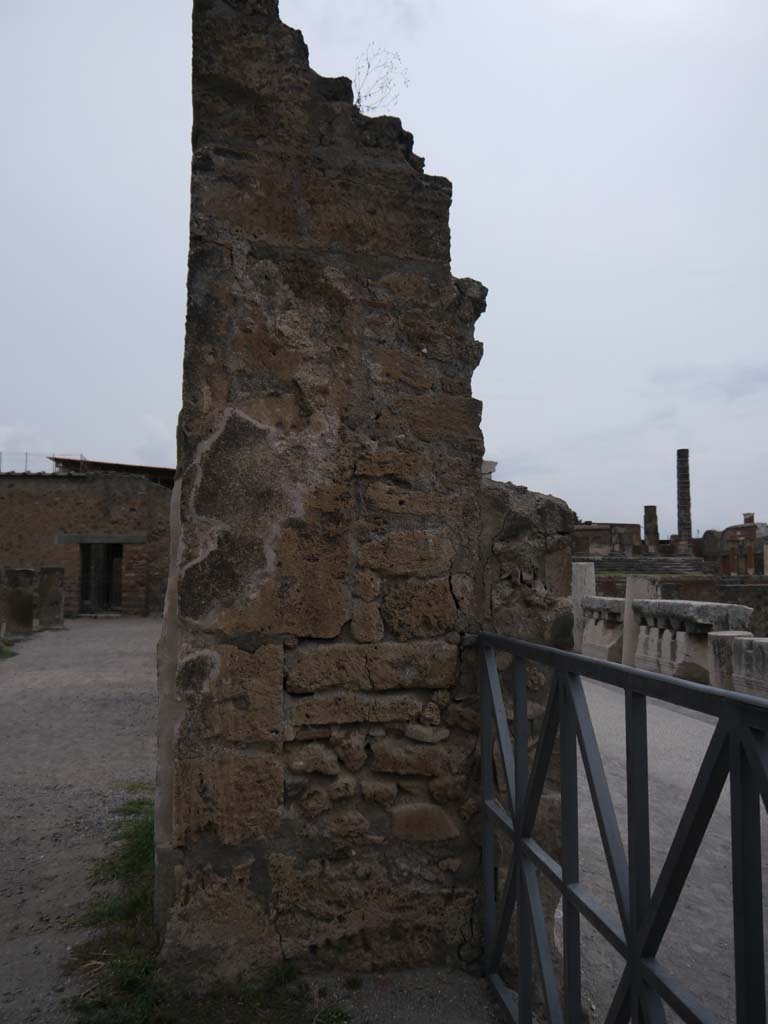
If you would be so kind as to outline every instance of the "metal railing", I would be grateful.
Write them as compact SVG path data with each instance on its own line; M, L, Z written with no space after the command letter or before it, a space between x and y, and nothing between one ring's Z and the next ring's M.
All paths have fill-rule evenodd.
M734 964L737 1024L755 1024L766 1020L760 809L761 799L768 810L768 701L490 634L478 635L481 666L481 762L483 817L482 861L484 970L511 1020L525 1024L532 1021L534 949L549 1022L582 1023L580 927L582 915L624 959L624 968L605 1020L609 1024L658 1024L666 1020L665 1003L688 1024L716 1024L715 1014L700 1003L656 957L726 780L730 778ZM646 702L649 698L714 717L717 723L656 884L651 886ZM625 691L627 806L627 850L622 839L583 686L582 676ZM581 755L620 918L599 903L580 882L577 746ZM533 828L558 734L560 738L560 863L533 838ZM529 770L527 664L530 660L551 670L548 699L533 760ZM563 953L561 966L553 958L539 883L539 871L563 897ZM514 914L517 944L517 991L512 991L499 973ZM496 662L496 650L513 654L511 688L513 723L511 732ZM502 892L497 892L497 828L512 839L512 860Z

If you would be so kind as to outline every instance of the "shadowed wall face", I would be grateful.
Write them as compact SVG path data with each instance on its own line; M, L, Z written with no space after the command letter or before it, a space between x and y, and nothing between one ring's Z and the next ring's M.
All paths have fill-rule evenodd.
M184 401L179 432L178 554L173 569L160 662L161 707L158 836L158 906L167 920L167 955L212 960L223 972L265 966L283 957L361 968L444 960L464 943L476 896L477 854L466 825L474 810L472 768L478 718L463 700L460 632L477 627L483 599L479 552L482 437L469 381L482 352L472 333L486 296L481 284L451 277L449 258L450 182L428 175L396 118L365 118L353 107L349 81L322 79L310 70L302 36L280 23L274 2L204 2L194 5L194 146Z

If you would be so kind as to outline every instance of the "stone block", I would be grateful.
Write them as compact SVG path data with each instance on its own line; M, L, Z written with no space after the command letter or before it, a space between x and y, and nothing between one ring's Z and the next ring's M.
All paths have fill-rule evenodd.
M360 571L354 577L352 587L352 592L355 597L367 601L374 601L379 595L381 591L381 580L377 575L369 571Z
M329 724L407 722L417 717L423 705L422 701L410 694L374 696L343 692L334 694L304 697L294 701L288 706L288 721L295 726Z
M333 776L338 774L340 770L338 759L333 750L321 743L311 742L310 743L290 744L287 750L287 763L290 771L301 774L316 773Z
M732 691L734 687L733 675L734 667L734 649L736 638L748 638L753 635L746 631L712 631L707 635L708 647L708 671L710 684L717 687Z
M407 738L420 742L433 744L443 742L450 734L450 730L446 728L442 728L418 723L409 723L405 728L404 733Z
M450 569L457 550L446 531L415 531L393 531L379 540L370 541L361 545L358 552L359 564L388 576L409 576L424 577L445 575Z
M286 679L286 690L295 694L319 692L327 689L365 690L440 689L452 686L456 679L458 668L458 650L455 645L441 641L420 641L409 643L348 644L340 643L329 645L301 645L293 659L289 662Z
M397 798L398 788L396 783L375 779L364 780L361 785L362 793L365 799L374 801L384 806L391 806Z
M467 397L448 396L444 394L401 398L391 403L381 416L382 426L401 433L405 430L424 442L453 442L457 444L474 443L483 405L478 400Z
M367 757L367 731L345 730L333 730L331 734L331 740L334 750L344 766L350 771L358 771L365 764Z
M399 839L418 842L440 842L460 837L460 831L456 823L442 807L427 803L401 803L391 809L392 827L393 835Z
M356 601L353 606L351 629L353 639L361 643L371 643L382 640L384 635L384 627L379 607L375 604L362 601Z
M366 500L369 506L376 510L392 514L436 518L445 521L455 517L456 505L454 496L416 490L387 481L380 481L370 485L366 490Z
M443 745L425 745L421 743L411 743L388 738L372 742L371 747L371 768L376 771L401 775L438 776L448 768L448 753Z
M401 641L421 637L438 636L457 628L457 609L449 579L444 577L430 580L408 580L392 584L382 602L382 613L387 626L391 633Z
M273 756L263 753L253 753L242 757L228 756L178 760L175 771L175 807L176 841L183 846L205 836L213 836L224 845L234 846L268 838L275 833L279 824L283 800L283 767Z
M355 471L358 476L369 477L388 477L412 483L422 479L426 480L431 479L432 463L428 456L420 452L403 451L396 449L385 449L371 452L358 460Z
M749 637L740 637L735 640L733 654L733 688L738 692L752 695L768 700L768 638Z
M275 644L265 644L253 652L245 651L230 645L218 645L210 649L215 659L211 664L215 666L207 682L210 702L208 714L208 723L210 732L232 742L275 741L281 739L283 726L283 646ZM204 652L194 660L199 665L205 656Z

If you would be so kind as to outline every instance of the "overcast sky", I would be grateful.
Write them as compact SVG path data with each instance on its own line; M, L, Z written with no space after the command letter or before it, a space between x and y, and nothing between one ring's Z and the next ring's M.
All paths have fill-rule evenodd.
M473 382L483 403L487 457L499 460L497 476L562 496L583 518L641 522L643 504L657 503L663 532L675 527L675 448L691 448L694 531L725 526L749 510L768 520L768 3L764 0L475 0L282 0L282 18L305 32L314 68L326 75L350 74L368 42L399 52L411 79L395 108L431 172L453 179L453 273L480 279L490 288L488 311L477 326L486 354ZM183 345L190 148L190 0L133 0L129 5L93 0L45 0L24 4L0 0L0 86L4 100L0 177L1 269L0 451L82 452L93 458L173 464Z

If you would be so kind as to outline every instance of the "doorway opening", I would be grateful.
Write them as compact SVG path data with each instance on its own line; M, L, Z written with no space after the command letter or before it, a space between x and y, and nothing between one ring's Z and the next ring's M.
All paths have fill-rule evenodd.
M120 610L122 599L122 571L123 545L119 543L84 543L80 545L81 557L81 591L80 610L84 613L94 613Z

